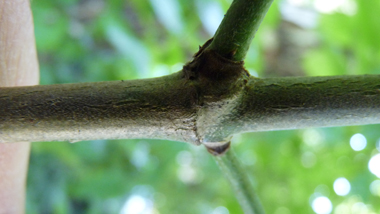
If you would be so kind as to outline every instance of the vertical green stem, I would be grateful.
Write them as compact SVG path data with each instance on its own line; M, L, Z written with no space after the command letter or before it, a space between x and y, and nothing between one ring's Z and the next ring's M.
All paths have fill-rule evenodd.
M234 0L231 5L226 14L216 33L215 33L213 42L210 44L209 49L215 50L216 52L225 57L235 61L243 61L253 38L263 18L267 12L273 0Z
M235 192L237 198L245 214L265 214L264 210L255 192L247 174L243 168L241 164L237 159L232 149L231 149L221 156L214 156L214 157L220 168L223 172L231 184Z

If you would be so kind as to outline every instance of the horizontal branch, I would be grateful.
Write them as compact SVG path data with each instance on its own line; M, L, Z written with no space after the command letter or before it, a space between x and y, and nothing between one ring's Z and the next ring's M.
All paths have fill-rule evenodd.
M217 142L221 136L230 136L237 133L297 129L323 127L375 124L380 123L380 75L364 75L362 76L337 76L315 77L290 77L259 79L255 78L251 78L242 94L238 105L226 115L219 122L213 126L208 125L207 129L197 128L205 131L199 134L206 137L205 141Z
M316 127L372 124L380 123L380 75L321 77L296 77L260 79L251 77L241 92L229 97L224 95L220 100L202 98L203 93L194 82L183 77L183 72L158 78L138 80L106 82L38 86L7 88L0 88L0 142L33 141L73 141L99 139L128 139L137 138L166 139L197 144L202 143L210 145L214 142L226 142L232 134L244 132L264 131Z
M196 114L194 91L194 87L177 73L172 75L159 78L125 81L52 85L47 85L27 87L5 88L0 88L0 142L33 141L75 141L101 139L127 139L140 138L167 139L194 143L199 144L194 130Z

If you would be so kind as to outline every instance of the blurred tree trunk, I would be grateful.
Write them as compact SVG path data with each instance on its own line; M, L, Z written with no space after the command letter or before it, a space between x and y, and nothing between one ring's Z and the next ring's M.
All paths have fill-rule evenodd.
M0 0L0 30L0 87L10 87L26 85L33 85L38 84L38 67L34 35L33 23L29 0L14 0L10 1L4 0ZM5 144L0 144L0 213L8 213L19 214L24 213L26 177L30 147L30 143L25 143ZM5 111L5 109L1 109L0 111ZM3 133L2 127L0 133Z
M318 39L314 29L316 27L317 19L317 15L315 11L299 8L287 4L282 7L282 16L277 29L273 32L268 32L267 38L271 38L266 42L265 55L265 68L264 73L266 77L297 76L304 76L305 72L302 66L304 54L308 52L311 49L318 45ZM289 7L292 10L289 12Z

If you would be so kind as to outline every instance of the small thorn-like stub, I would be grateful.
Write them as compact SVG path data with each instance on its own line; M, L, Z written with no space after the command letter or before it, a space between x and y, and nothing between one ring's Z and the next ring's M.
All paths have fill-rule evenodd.
M214 147L208 147L206 146L207 151L211 154L215 156L220 156L225 154L230 148L230 143L231 145L230 141L222 145Z

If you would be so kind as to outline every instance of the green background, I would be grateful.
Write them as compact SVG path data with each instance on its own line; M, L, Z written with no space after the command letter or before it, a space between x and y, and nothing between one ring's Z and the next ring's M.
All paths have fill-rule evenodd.
M27 200L27 213L119 213L126 201L143 200L147 206L146 213L207 213L222 214L242 212L228 183L212 158L204 148L177 142L144 139L138 140L101 140L75 143L61 142L45 142L33 143L28 177ZM145 78L166 75L180 70L202 44L212 36L205 20L217 20L221 18L231 2L227 0L61 0L32 0L32 6L41 76L41 84L88 82ZM380 213L380 188L377 195L370 191L370 183L379 179L368 170L368 160L378 152L376 145L380 138L380 125L361 126L253 133L234 136L232 146L251 178L267 212L276 214L313 213L311 202L316 196L323 195L330 199L334 208L333 213ZM246 58L246 67L251 73L260 77L289 75L281 72L266 72L272 66L273 52L278 57L292 57L289 51L279 51L279 43L284 35L296 40L288 50L309 37L292 37L293 33L301 30L312 34L316 42L301 51L295 64L302 72L296 75L380 74L380 28L378 16L380 1L352 1L356 6L356 14L346 15L339 11L329 14L317 14L317 25L310 29L304 29L285 22L279 13L284 1L276 1L271 8L260 29ZM351 192L345 196L339 196L334 192L333 183L338 177L345 177L351 183ZM361 151L354 151L350 146L350 137L357 133L363 134L367 140L367 147Z

